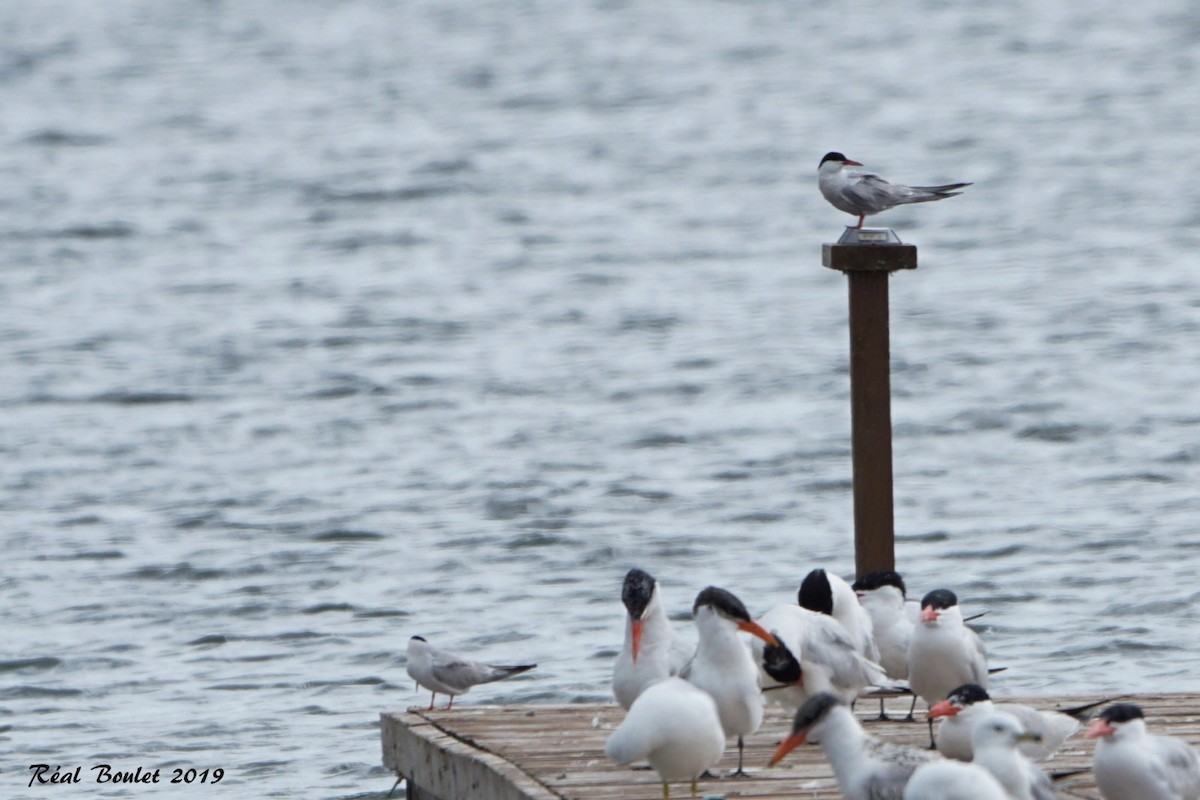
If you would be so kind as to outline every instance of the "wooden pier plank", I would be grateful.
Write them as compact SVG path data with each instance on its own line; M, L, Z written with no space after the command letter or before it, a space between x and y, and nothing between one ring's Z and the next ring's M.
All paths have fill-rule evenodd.
M616 766L603 755L604 741L625 715L617 705L466 706L430 711L417 708L381 715L384 766L405 776L427 796L441 800L661 800L661 786L654 771ZM751 778L701 780L700 795L753 800L782 800L802 797L811 800L835 800L841 796L820 747L801 747L774 769L764 766L790 726L790 714L770 706L762 729L747 740L745 761ZM1151 729L1200 743L1200 694L1154 694L1129 699L1142 706ZM874 699L863 699L857 708L868 732L895 743L922 747L929 741L925 723L866 722L879 708ZM1052 772L1090 768L1094 743L1077 734L1043 767ZM1063 800L1099 800L1090 771L1063 781L1056 787ZM1093 696L1066 699L1052 704L1036 697L1014 700L1044 709L1064 708L1106 698ZM888 713L897 718L907 712L909 699L888 699ZM736 767L736 747L731 743L718 769L723 774ZM672 797L687 797L686 785L672 785Z

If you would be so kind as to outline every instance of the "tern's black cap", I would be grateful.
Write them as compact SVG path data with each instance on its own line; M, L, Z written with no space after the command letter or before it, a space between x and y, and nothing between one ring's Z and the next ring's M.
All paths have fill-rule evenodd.
M947 698L959 706L964 707L979 702L990 700L990 696L984 688L976 684L968 683L959 686L954 689L948 694Z
M427 641L424 637L417 635L413 635L415 636L410 637L410 640L417 640L422 642L426 642Z
M932 606L936 609L944 609L952 607L958 604L957 596L951 591L947 589L936 589L926 594L921 601L921 609Z
M822 691L810 697L796 713L792 727L793 733L806 731L826 716L831 708L835 707L840 702L836 695L827 691Z
M820 164L823 164L827 161L838 161L843 162L847 160L845 155L836 151L830 151L821 160Z
M833 615L833 605L832 590L825 569L817 568L811 571L803 580L798 593L798 601L799 605L811 611L828 615Z
M1144 719L1144 713L1140 706L1130 703L1118 703L1110 706L1100 713L1100 718L1108 723L1121 723L1128 722L1134 719Z
M642 618L652 597L656 582L650 574L638 568L634 568L629 570L624 580L622 590L622 601L632 618L636 620Z
M762 666L764 671L774 680L782 684L791 685L798 683L803 675L800 663L782 641L774 645L766 644L763 649ZM772 635L779 639L778 634L772 630Z
M728 591L717 587L709 586L700 592L696 598L693 608L693 613L697 612L701 606L708 605L726 616L739 621L748 621L752 618L741 600Z
M901 591L902 596L907 596L906 588L903 578L898 572L887 570L877 570L868 573L854 582L851 587L856 591L872 591L887 586L894 586Z

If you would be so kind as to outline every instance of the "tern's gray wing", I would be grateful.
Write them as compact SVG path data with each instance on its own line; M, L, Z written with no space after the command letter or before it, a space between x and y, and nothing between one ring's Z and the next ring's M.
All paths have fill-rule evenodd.
M987 686L988 673L986 647L983 641L974 631L964 627L964 634L967 640L967 646L969 650L968 656L971 660L972 675L971 682L983 687Z
M1057 796L1053 787L1052 782L1048 775L1031 762L1026 762L1025 766L1029 776L1030 787L1033 800L1056 800Z
M437 681L459 692L465 692L473 686L503 677L505 673L492 666L459 658L447 653L439 653L434 656L431 662L431 675Z
M1152 745L1162 753L1163 761L1164 778L1177 797L1196 797L1200 790L1200 761L1195 750L1183 741L1166 736L1156 736L1151 739Z
M887 764L878 767L873 771L863 787L865 798L869 800L903 800L904 789L918 765Z
M847 203L870 213L877 213L903 202L912 192L909 187L893 184L873 173L859 173L854 175L852 180L845 181L841 189L841 194Z
M803 660L824 665L829 668L832 679L839 688L877 684L886 679L881 667L865 660L860 654L843 626L831 617L816 614L806 629L802 648Z

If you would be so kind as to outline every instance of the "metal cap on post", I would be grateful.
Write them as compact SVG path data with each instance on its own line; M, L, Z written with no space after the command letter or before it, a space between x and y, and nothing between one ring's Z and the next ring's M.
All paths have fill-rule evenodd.
M890 404L890 356L888 278L892 271L917 268L917 246L903 244L891 229L848 228L836 244L823 244L822 265L846 273L849 284L849 313L853 480L856 576L861 577L872 570L893 570L895 566L894 537L892 443Z

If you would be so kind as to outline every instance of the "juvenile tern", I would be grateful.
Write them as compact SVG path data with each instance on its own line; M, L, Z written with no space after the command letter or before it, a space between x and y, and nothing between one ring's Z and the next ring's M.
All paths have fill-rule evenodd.
M818 184L823 197L837 209L858 217L857 229L862 227L866 216L876 214L898 205L935 201L962 194L958 191L971 183L955 183L936 186L908 186L890 182L876 174L861 172L846 172L846 167L864 166L859 162L849 159L840 152L829 152L821 160L818 171Z
M911 636L908 659L910 689L931 707L943 699L955 688L968 682L986 688L988 673L985 647L978 635L964 625L957 597L951 590L937 589L926 594L921 601L920 618ZM929 719L930 747L934 747L933 722Z
M1181 740L1167 736L1148 734L1144 714L1139 706L1129 703L1118 703L1104 709L1085 733L1085 737L1098 739L1093 758L1093 772L1098 787L1105 800L1197 800L1200 796L1200 760L1195 749Z
M692 797L696 795L696 779L719 761L725 749L726 738L715 702L709 694L678 677L669 677L649 686L639 694L622 722L605 743L605 755L621 765L646 759L658 774L663 786L663 800L669 800L669 782L691 781Z
M733 594L723 589L711 586L699 592L693 607L699 639L694 657L685 668L681 676L712 696L716 704L725 736L737 736L738 752L738 766L733 775L743 775L744 737L753 733L760 727L765 712L758 669L747 645L737 635L738 631L745 631L772 645L779 644L774 636L752 620L744 604Z
M1000 711L992 711L979 718L972 731L973 763L986 768L1000 782L1011 800L1055 800L1056 796L1049 777L1017 750L1020 744L1029 741L1037 742L1040 738L1038 734L1026 731L1016 717Z
M661 600L658 583L649 573L633 567L624 578L621 597L627 612L623 647L614 664L612 683L613 692L619 704L628 710L639 694L649 685L673 675L678 675L694 651L676 632L669 621Z
M796 713L790 735L779 745L770 762L774 766L811 734L817 735L836 776L838 785L846 800L895 800L902 797L905 785L919 766L941 758L937 753L888 744L866 734L849 708L832 693L822 692L810 698Z
M930 718L943 718L936 732L937 750L949 758L965 761L972 761L973 753L971 739L976 723L990 712L998 711L1014 716L1025 730L1040 737L1038 741L1028 740L1021 742L1019 749L1022 754L1035 761L1043 761L1058 750L1067 739L1082 727L1079 717L1099 703L1093 703L1068 709L1064 712L1038 709L1015 703L994 703L985 689L975 684L964 684L951 691L945 699L935 704L929 711Z
M904 788L903 800L1009 800L1008 794L992 774L979 765L950 761L934 761L918 767Z
M460 656L433 647L422 636L411 636L407 648L407 672L418 684L431 692L429 710L433 710L436 694L441 693L450 696L446 709L451 707L455 696L467 693L473 686L508 678L535 668L536 664L508 666L492 665L468 660Z

